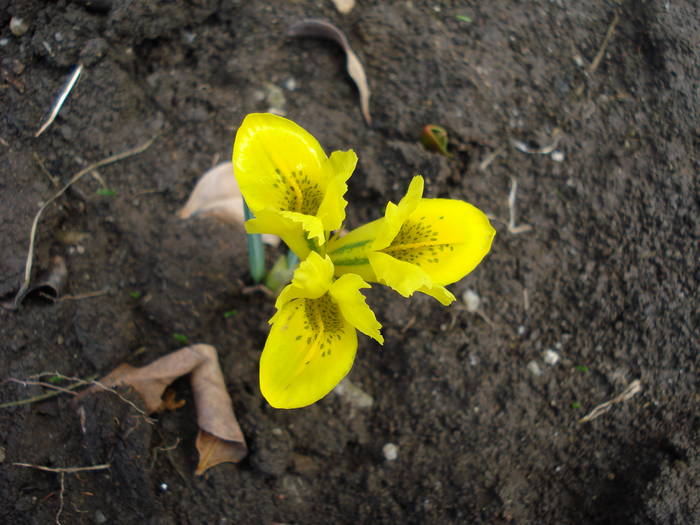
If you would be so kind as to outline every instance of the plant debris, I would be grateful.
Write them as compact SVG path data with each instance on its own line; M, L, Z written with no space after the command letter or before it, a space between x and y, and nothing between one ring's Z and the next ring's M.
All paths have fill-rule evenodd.
M48 117L44 123L36 133L34 137L39 137L54 121L68 96L75 85L84 68L83 64L78 64L65 84L52 109Z
M60 297L64 289L67 282L68 272L64 257L59 256L55 256L50 259L50 264L46 271L39 276L33 285L25 287L14 299L0 303L3 308L10 310L14 310L18 308L27 296L36 293L53 301L57 301Z
M292 25L288 32L288 36L295 37L315 37L328 39L336 42L342 47L346 54L347 59L346 64L347 71L349 75L355 83L359 91L361 111L367 124L371 126L371 117L369 107L370 92L365 71L359 59L352 49L345 34L338 28L334 25L327 21L319 19L305 19Z
M642 390L640 379L636 379L629 384L624 390L624 391L617 396L597 406L585 416L579 420L579 423L583 423L588 422L608 412L614 404L626 401L630 399Z
M127 364L122 364L96 384L79 395L78 400L88 393L101 389L123 385L132 387L142 398L149 414L166 409L173 401L164 400L162 396L167 386L182 375L190 374L190 381L197 412L197 419L199 430L196 440L199 459L195 474L200 475L210 468L223 462L237 463L247 455L247 446L234 413L233 408L218 361L216 349L212 346L204 344L195 344L175 351L143 367L137 368Z
M347 14L354 8L355 4L355 0L332 0L337 10L342 14Z
M13 300L1 303L0 304L4 309L17 310L22 299L25 297L30 284L31 273L33 264L34 248L35 239L39 221L44 210L57 199L65 193L70 187L84 176L100 167L116 162L141 153L148 149L155 139L155 136L143 144L136 147L108 157L90 165L82 169L73 176L61 189L45 202L39 209L34 218L30 232L29 246L22 285Z
M420 138L421 142L425 148L431 151L436 151L447 157L451 156L447 149L448 145L448 139L447 132L443 127L433 124L429 124L424 127Z
M225 162L215 166L202 175L192 191L184 207L177 212L177 216L183 219L188 219L194 216L214 217L230 225L242 226L245 221L242 195L233 172L233 163ZM279 237L272 235L266 234L262 236L264 243L276 247L279 243Z

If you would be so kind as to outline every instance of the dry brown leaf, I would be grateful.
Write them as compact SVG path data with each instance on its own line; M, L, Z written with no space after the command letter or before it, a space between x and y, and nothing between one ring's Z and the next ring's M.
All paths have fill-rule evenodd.
M357 56L352 49L344 33L334 25L324 20L318 19L305 19L293 25L288 31L288 35L294 37L318 37L332 40L339 44L345 52L347 57L346 66L348 73L355 83L359 92L361 109L365 120L368 125L371 125L371 117L369 107L370 92L365 71Z
M219 365L216 349L212 346L203 344L196 344L175 351L143 367L138 368L125 364L119 366L94 386L80 394L78 400L90 392L101 389L101 384L108 388L124 385L132 387L143 399L148 413L153 413L168 407L162 398L165 389L178 377L189 374L197 412L197 421L200 428L196 444L200 457L199 463L196 471L197 475L222 462L239 462L247 453L247 447L233 410L233 406L225 385L225 381Z
M177 214L180 218L185 219L198 215L206 217L211 216L231 225L242 226L245 221L243 209L243 198L233 172L233 166L231 162L226 162L217 165L208 171L199 179L185 205ZM279 245L279 237L265 234L262 239L265 243L274 246Z
M340 13L345 14L349 13L353 9L355 5L355 0L332 0L336 8Z

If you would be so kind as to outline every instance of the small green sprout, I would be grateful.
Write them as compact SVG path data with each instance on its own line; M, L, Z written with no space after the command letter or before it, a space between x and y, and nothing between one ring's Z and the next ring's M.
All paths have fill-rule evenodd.
M117 191L113 189L104 187L97 190L97 194L103 196L115 196L117 193Z
M130 293L129 291L129 296L133 299L137 300L137 299L141 298L142 294L140 291L131 291Z
M189 344L189 339L186 335L178 333L172 333L172 337L179 343L184 344Z
M49 376L48 381L49 383L54 384L58 383L62 381L63 377L59 375L55 375L50 377Z
M585 365L578 365L574 368L578 371L583 373L587 373L589 372L589 368Z
M429 150L438 152L445 156L450 157L451 155L448 151L448 139L447 132L443 127L433 124L429 124L423 128L420 140L424 147Z
M456 19L462 22L469 23L473 22L472 18L467 15L461 14L457 15L456 14Z
M571 403L571 408L574 409L580 409L582 406L580 402L576 401L575 401Z
M237 310L233 309L225 312L224 313L224 318L228 319L229 318L233 317L237 314Z

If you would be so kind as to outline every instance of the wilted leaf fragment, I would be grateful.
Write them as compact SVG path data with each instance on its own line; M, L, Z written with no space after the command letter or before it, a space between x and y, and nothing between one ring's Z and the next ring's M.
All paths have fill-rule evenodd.
M98 382L108 388L123 385L130 386L143 398L148 414L167 408L169 404L162 399L166 387L179 377L189 374L197 412L199 431L196 444L200 458L195 474L200 475L208 469L222 462L239 462L247 453L247 446L235 416L231 400L226 388L224 378L219 365L216 350L213 346L202 344L195 344L173 352L139 369L126 364L121 365ZM93 390L99 390L100 386L96 385L80 394L79 399Z
M342 47L346 54L347 59L346 66L349 75L355 83L359 92L361 109L364 118L367 124L371 126L371 117L369 107L370 92L365 71L359 59L352 49L345 34L338 28L334 25L324 20L316 19L305 19L293 25L289 30L288 35L294 37L315 37L328 39L336 42Z
M242 226L245 221L242 196L233 171L233 166L231 162L224 162L214 167L208 171L199 179L185 205L177 214L181 219L187 219L193 216L214 217L228 224ZM276 247L279 243L279 237L265 234L262 242Z
M46 271L39 275L34 284L26 287L18 293L16 297L11 300L0 303L0 306L9 310L17 310L26 297L32 294L39 293L52 300L58 300L66 285L68 276L68 272L64 257L59 256L53 256Z

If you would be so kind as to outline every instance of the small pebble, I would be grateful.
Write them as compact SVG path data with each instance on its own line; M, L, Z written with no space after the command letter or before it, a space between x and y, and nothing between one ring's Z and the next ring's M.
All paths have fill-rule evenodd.
M95 523L100 524L100 525L107 522L107 519L105 515L99 510L95 512Z
M558 353L551 349L548 349L543 352L543 359L545 363L552 366L556 364L560 359L560 357Z
M524 335L526 331L526 327L523 325L519 325L517 329L518 336L519 335Z
M565 158L565 156L563 152L556 150L552 152L550 156L553 161L558 162L563 162Z
M17 36L21 36L28 32L29 24L23 19L19 17L14 16L10 21L9 27L13 35Z
M480 298L478 294L471 289L467 289L462 296L462 299L465 304L468 311L473 313L478 311L480 306Z
M4 47L5 46L9 44L9 39L7 38L4 38L0 39L0 46Z
M392 443L387 443L383 446L382 451L384 456L387 461L395 461L398 457L398 446Z
M165 492L167 491L169 487L167 483L163 482L159 484L159 489L161 492Z
M290 78L285 81L285 88L290 91L292 91L296 90L297 86L296 80L295 79L290 77Z
M533 375L537 377L542 376L543 372L539 365L535 360L531 361L527 364L527 368Z

